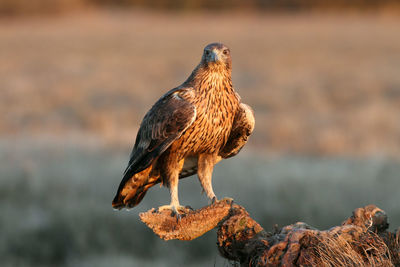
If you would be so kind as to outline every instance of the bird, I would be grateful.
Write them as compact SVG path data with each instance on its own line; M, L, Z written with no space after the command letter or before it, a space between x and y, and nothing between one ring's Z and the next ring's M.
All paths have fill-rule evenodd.
M170 205L161 206L158 210L168 209L178 215L185 212L185 207L180 205L178 194L178 185L179 179L191 176L197 173L198 178L204 192L213 204L217 199L212 186L212 175L214 166L223 159L232 157L239 153L254 130L255 122L254 113L251 107L241 102L241 98L233 88L231 51L227 46L221 43L212 43L205 46L200 62L185 81L179 86L170 90L159 99L144 116L137 134L135 143L130 155L128 165L125 170L112 203L113 208L118 209L134 207L140 203L149 188L159 183L169 188L171 200Z

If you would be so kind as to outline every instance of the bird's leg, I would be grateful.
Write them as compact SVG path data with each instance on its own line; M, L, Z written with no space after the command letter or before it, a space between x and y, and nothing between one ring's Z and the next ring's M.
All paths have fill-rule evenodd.
M179 172L176 176L175 174L174 177L171 177L170 189L171 201L170 205L173 212L174 213L176 214L179 219L180 217L180 211L184 213L185 208L182 205L181 207L179 202L178 195L178 190Z
M198 158L198 177L203 189L207 196L211 201L213 204L217 199L213 191L212 184L212 174L214 165L216 161L216 159L215 155L209 154L201 154Z
M180 217L179 213L185 213L186 209L185 207L180 205L178 195L178 188L179 174L181 169L183 165L183 159L182 161L176 164L175 166L169 165L165 174L166 176L166 184L169 188L171 197L171 200L170 205L165 205L158 208L158 212L166 209L172 210L175 215L176 213L178 217Z

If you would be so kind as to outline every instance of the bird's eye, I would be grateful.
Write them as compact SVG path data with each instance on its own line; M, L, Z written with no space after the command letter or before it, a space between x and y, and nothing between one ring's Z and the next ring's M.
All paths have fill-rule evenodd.
M226 49L224 51L223 49L223 54L226 55L230 52L228 51L230 50Z
M210 53L210 51L209 50L205 50L205 55L209 55Z

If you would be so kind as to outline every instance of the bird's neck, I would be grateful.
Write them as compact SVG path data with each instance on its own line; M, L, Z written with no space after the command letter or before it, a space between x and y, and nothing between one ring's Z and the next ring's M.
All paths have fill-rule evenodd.
M231 77L231 70L225 68L221 66L210 67L206 67L200 66L195 70L193 79L194 83L193 87L201 93L209 93L213 92L215 93L219 91L228 93L233 92L233 89Z

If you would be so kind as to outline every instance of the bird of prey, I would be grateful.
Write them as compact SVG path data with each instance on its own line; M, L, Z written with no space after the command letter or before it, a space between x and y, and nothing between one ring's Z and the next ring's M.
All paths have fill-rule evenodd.
M247 105L241 102L240 96L236 93L232 85L231 74L232 65L230 49L222 43L213 43L206 46L200 62L185 82L163 95L146 114L137 133L136 141L130 156L129 162L112 204L114 208L119 209L125 207L130 208L138 205L149 188L160 182L169 188L171 197L171 203L159 209L170 209L179 215L184 209L180 204L178 198L178 180L182 178L197 174L202 187L207 196L213 203L216 199L212 186L212 174L214 165L221 160L236 155L246 143L254 128L255 121L252 109Z

